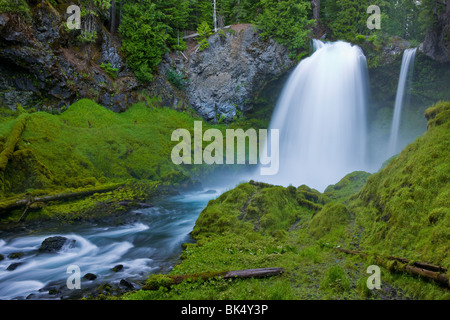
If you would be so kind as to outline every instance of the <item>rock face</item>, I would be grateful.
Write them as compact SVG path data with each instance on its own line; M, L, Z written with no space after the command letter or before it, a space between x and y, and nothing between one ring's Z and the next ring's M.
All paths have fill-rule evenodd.
M207 121L230 121L237 115L251 108L251 102L268 82L285 73L296 65L296 61L290 59L288 49L272 40L263 40L250 25L237 25L208 37L209 48L196 52L197 40L193 38L188 40L188 49L183 53L174 53L166 54L153 83L144 85L138 82L133 73L128 70L120 49L120 40L117 35L111 35L98 19L95 24L97 39L91 43L84 43L79 40L80 30L69 30L63 27L68 16L63 9L64 5L58 6L56 10L49 1L35 2L29 4L32 15L31 20L25 22L17 15L6 13L0 13L0 104L15 110L18 104L44 111L60 110L82 98L88 98L116 112L124 111L130 105L139 101L143 90L151 96L160 96L162 105L182 110L192 107ZM169 82L167 76L169 72L185 75L186 85L183 89ZM118 72L113 75L106 65Z
M447 6L445 11L437 17L436 22L433 27L426 35L424 42L421 44L420 49L421 51L433 59L439 62L450 62L450 1L447 1Z
M17 104L30 107L34 107L39 110L49 110L60 109L81 98L89 98L116 111L123 111L130 102L134 102L135 95L133 91L138 85L137 79L126 69L126 65L119 53L120 45L99 22L95 23L98 36L94 43L81 43L77 40L80 30L68 31L63 27L68 15L55 9L49 2L44 1L31 7L32 21L25 21L14 14L0 13L0 103L14 110ZM101 67L102 63L109 64L119 72L116 80Z
M252 99L257 96L267 83L290 70L298 63L290 58L288 49L272 40L263 40L250 25L235 26L236 30L213 34L208 40L209 47L201 52L193 50L190 54L185 54L186 58L179 54L166 55L158 70L161 75L165 75L169 72L173 72L186 75L187 84L184 90L184 100L206 120L211 121L231 121L237 114L248 110Z

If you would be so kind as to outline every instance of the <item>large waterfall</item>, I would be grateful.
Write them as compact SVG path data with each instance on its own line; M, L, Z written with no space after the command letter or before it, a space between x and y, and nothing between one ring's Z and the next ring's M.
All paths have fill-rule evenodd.
M305 184L322 192L329 185L337 182L347 174L356 170L366 170L366 108L368 76L365 56L359 47L340 41L332 43L325 43L314 39L314 53L299 64L286 83L273 114L270 129L279 129L279 173L272 176L259 176L259 180L286 186L291 184L297 186Z
M404 51L402 61L399 80L397 90L394 111L389 142L388 149L388 155L391 156L398 152L398 139L400 128L401 120L401 116L405 97L408 93L407 92L407 78L412 76L412 72L408 72L413 69L414 63L415 55L417 48L409 49Z

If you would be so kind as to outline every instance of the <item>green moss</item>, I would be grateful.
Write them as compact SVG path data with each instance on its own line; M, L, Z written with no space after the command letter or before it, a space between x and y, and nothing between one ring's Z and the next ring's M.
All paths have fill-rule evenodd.
M442 102L438 103L434 106L426 110L425 115L425 116L428 121L428 128L439 125L449 122L450 118L450 102Z
M21 115L17 119L11 132L7 139L3 149L0 155L0 172L3 172L6 168L8 161L12 156L18 142L25 128L26 122L29 116L25 115Z
M181 263L174 267L169 277L225 270L281 266L286 270L282 276L268 279L239 280L231 282L219 279L203 281L185 282L150 292L140 291L126 295L124 299L231 299L280 299L284 297L291 299L399 299L407 298L442 299L448 295L446 290L433 283L400 272L390 273L395 269L392 261L381 268L383 281L381 290L369 290L366 286L368 265L380 263L376 256L395 255L414 260L439 264L448 267L449 209L450 191L448 187L449 165L448 161L449 141L449 121L434 123L425 135L409 146L397 157L390 160L380 172L370 175L364 172L356 172L349 174L322 194L305 186L284 188L256 182L244 183L212 200L200 215L193 232L198 243L185 245ZM375 253L366 258L346 254L332 249L338 244L346 248L359 247L362 251ZM448 109L446 105L439 104L427 112L430 121L441 118Z
M450 174L449 152L450 148L450 124L448 117L450 109L450 102L440 102L426 112L429 123L427 132L413 143L407 146L396 158L391 160L383 170L369 177L366 184L357 195L352 198L350 205L351 210L356 213L356 224L358 229L365 230L361 235L361 244L362 248L384 254L401 256L410 259L449 266L450 260L448 249L450 218L449 212L450 204L450 192L448 181Z
M149 108L142 104L135 105L125 112L118 114L108 110L88 100L79 100L59 116L41 112L20 116L13 130L9 121L0 125L0 134L12 130L5 145L1 163L3 168L6 161L6 152L10 158L14 151L13 142L18 142L15 149L19 151L6 169L5 173L9 181L14 181L14 187L6 188L4 197L10 193L17 193L21 190L46 188L55 189L73 188L96 184L101 179L111 182L124 181L128 179L161 180L181 183L187 179L191 168L173 165L170 159L171 148L176 144L170 141L172 131L178 128L193 129L193 118L186 114L163 108ZM28 168L33 167L33 163L38 163L54 178L50 181L41 174L29 172ZM25 121L25 116L29 119L20 141L16 141ZM22 166L12 164L20 159L24 160Z
M0 0L0 13L13 13L18 14L31 20L31 13L30 8L25 0Z
M338 201L343 201L347 199L351 195L355 193L361 189L364 185L366 183L367 179L371 174L366 172L361 171L357 171L347 175L336 184L328 186L324 192L329 198Z
M287 188L265 184L251 182L239 185L234 189L223 194L215 200L210 201L207 208L201 213L197 221L192 234L197 239L216 235L238 230L253 230L272 235L279 234L279 230L288 230L294 223L303 218L309 217L316 210L322 206L316 202L320 201L318 192L314 193L311 189L305 190L303 186L298 190L294 187ZM309 197L302 202L297 199L302 196Z
M319 238L323 237L325 235L329 236L348 224L350 217L349 212L346 206L340 203L329 203L324 206L322 210L320 211L311 219L309 227L310 228L310 232L314 237Z
M335 291L348 291L350 288L350 282L348 276L343 268L339 265L335 265L328 269L321 283L321 288L325 289L329 289Z

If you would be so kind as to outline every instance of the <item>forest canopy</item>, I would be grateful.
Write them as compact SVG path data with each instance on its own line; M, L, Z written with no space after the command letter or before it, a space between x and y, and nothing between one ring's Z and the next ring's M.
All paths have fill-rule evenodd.
M293 57L301 58L310 46L309 38L325 36L329 40L343 40L358 43L368 37L379 42L394 36L400 37L417 45L423 41L426 33L433 25L437 18L446 8L446 0L359 0L204 0L79 0L74 2L81 6L83 16L96 17L109 27L111 32L119 34L123 45L123 51L130 67L142 81L151 81L163 55L168 52L187 49L183 37L187 31L194 32L207 24L212 30L230 25L245 23L253 24L263 37L269 37L289 48ZM16 11L25 16L30 14L25 0L16 0L12 1L0 0L0 12L9 12ZM381 30L367 28L367 20L370 15L366 9L371 5L379 6L381 13ZM95 31L89 24L92 19L85 19L81 40L88 42L95 40Z

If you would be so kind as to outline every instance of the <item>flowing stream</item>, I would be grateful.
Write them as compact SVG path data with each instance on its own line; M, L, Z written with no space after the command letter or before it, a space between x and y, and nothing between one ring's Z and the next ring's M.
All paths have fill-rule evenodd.
M81 223L63 226L50 233L20 234L0 233L0 253L5 257L0 263L0 299L51 299L60 298L60 295L49 294L49 288L66 288L63 294L76 296L77 290L67 290L66 281L71 274L66 273L69 265L76 265L81 269L81 277L87 273L93 273L98 277L93 281L81 280L81 289L91 286L97 286L102 283L118 284L122 278L131 281L144 279L151 273L167 273L179 259L182 249L181 244L192 241L189 234L192 230L199 215L210 199L217 197L218 193L206 192L202 191L183 195L162 198L154 203L154 207L134 210L126 215L134 222L118 226L106 226ZM73 246L67 246L55 253L40 253L38 250L44 239L53 236L62 236L76 241ZM18 259L11 259L7 255L23 251L23 256ZM115 272L110 269L119 264L124 266L121 271ZM15 270L7 270L10 265L16 263L20 264Z

